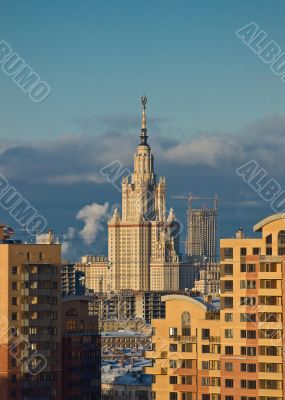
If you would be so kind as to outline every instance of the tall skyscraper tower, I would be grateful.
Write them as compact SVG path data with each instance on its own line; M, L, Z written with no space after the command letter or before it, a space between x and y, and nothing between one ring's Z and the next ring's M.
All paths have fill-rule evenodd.
M190 200L189 208L187 214L187 235L185 249L186 255L190 261L206 263L215 263L217 254L217 198L215 198L214 208L210 209L205 207L197 209L192 208L192 203Z
M174 232L177 232L177 222L172 208L167 217L166 212L166 186L164 177L160 177L158 181L154 170L154 159L147 139L146 108L147 98L142 96L142 124L139 144L134 155L134 171L131 175L130 180L128 176L123 178L122 185L122 216L116 208L108 224L108 256L111 263L112 277L112 290L129 289L139 290L160 289L178 290L179 285L179 271L178 240L175 240Z

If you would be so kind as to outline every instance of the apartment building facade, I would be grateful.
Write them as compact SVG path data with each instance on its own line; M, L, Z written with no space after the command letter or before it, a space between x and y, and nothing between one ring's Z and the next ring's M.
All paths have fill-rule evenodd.
M5 238L4 231L4 226L0 226L0 261L1 265L0 272L1 296L0 307L1 329L0 364L0 386L1 400L32 400L36 399L51 400L62 400L62 386L61 335L60 323L61 315L60 305L61 291L60 282L61 246L52 242L43 244L26 244L10 238Z
M285 252L285 214L275 214L261 221L254 226L254 231L259 232L261 237L245 238L240 231L236 238L221 239L221 303L220 310L213 310L213 305L195 299L177 295L171 295L164 298L166 306L166 315L164 320L153 320L153 351L147 353L147 357L153 359L153 365L146 372L154 375L152 388L154 400L284 400L284 333L283 322L284 318Z

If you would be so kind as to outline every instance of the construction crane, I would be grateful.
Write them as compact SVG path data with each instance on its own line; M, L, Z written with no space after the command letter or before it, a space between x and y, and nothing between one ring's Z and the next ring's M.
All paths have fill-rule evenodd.
M216 195L213 197L211 197L197 196L191 193L187 194L174 196L170 196L173 198L180 199L184 199L188 200L189 204L189 209L192 209L192 204L193 200L214 200L214 208L216 211L218 207L218 203L219 199L217 195Z

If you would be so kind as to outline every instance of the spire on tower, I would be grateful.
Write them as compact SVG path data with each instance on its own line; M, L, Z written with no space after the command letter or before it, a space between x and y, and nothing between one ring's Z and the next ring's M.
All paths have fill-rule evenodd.
M141 141L140 145L143 145L148 146L147 141L148 135L147 137L147 132L146 115L146 111L145 113L147 101L147 97L145 95L141 97L141 101L143 108L142 115L142 119L141 136L140 134Z

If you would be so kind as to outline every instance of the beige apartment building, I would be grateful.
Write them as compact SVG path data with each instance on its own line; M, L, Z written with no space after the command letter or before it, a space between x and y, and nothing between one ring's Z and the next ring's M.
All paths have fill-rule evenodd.
M112 290L117 291L122 289L145 290L156 288L160 290L179 290L179 271L177 264L179 260L178 251L178 237L174 237L174 232L178 231L178 223L172 210L166 216L166 185L164 176L157 179L154 169L154 159L147 138L146 116L145 112L146 98L142 97L143 106L142 125L140 139L140 143L137 147L134 157L134 171L130 177L124 176L122 183L122 216L116 208L108 224L108 258L111 264L112 276Z
M283 323L285 310L284 306L285 264L285 214L275 214L261 221L254 226L254 231L260 234L259 238L245 238L240 230L235 238L221 240L221 305L219 310L216 303L208 304L200 298L192 298L179 295L165 296L166 310L165 319L153 320L153 350L146 353L147 358L153 359L153 366L146 369L146 372L154 375L152 388L154 400L278 400L285 399L284 384L284 332Z

